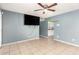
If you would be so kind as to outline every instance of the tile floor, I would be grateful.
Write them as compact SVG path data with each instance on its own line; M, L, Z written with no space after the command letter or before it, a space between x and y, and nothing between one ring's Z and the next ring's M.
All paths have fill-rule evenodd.
M76 47L62 43L56 41L51 38L45 39L47 38L40 38L39 40L37 39L33 40L20 43L10 45L4 46L3 45L0 49L0 55L78 55L79 53L79 47Z

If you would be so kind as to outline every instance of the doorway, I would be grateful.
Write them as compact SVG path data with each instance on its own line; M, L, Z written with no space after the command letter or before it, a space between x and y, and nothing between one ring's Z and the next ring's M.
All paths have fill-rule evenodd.
M50 21L48 21L48 37L50 37L54 35L54 22Z

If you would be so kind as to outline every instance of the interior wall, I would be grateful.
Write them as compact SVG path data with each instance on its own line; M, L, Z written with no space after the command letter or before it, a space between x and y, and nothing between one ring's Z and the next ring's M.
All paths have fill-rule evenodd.
M19 13L9 11L3 10L3 17L2 15L3 25L2 23L3 27L3 35L2 44L14 42L18 41L31 39L34 38L39 37L39 26L31 26L27 25L29 26L25 25L24 24L24 15Z
M54 34L56 35L54 35L56 39L57 38L59 40L61 40L75 44L78 44L79 46L79 10L77 10L63 14L55 16L49 18L47 19L53 20L51 19L57 20L59 21L55 22Z
M40 36L44 36L47 37L48 35L48 21L44 19L41 19L40 24Z

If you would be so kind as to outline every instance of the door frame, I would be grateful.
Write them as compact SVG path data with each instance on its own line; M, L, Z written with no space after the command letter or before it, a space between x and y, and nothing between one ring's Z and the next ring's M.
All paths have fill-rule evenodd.
M51 36L55 35L54 34L54 22L52 21L48 21L48 37ZM52 25L51 29L50 27L50 22ZM50 31L52 31L52 35L51 32ZM50 33L50 34L49 35L49 33Z
M2 44L2 14L0 9L0 48Z

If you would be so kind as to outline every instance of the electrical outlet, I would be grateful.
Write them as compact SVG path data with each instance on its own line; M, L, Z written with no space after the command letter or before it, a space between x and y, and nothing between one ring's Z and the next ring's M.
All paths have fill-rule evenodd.
M61 26L59 25L61 24L56 24L57 27Z

